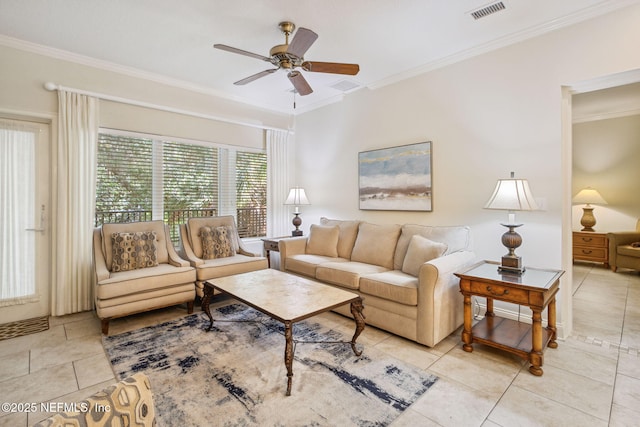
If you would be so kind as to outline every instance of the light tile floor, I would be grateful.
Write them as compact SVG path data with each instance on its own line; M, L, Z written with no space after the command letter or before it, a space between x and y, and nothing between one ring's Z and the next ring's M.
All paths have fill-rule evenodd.
M459 330L433 348L428 348L371 327L366 328L359 341L366 346L374 346L420 368L437 375L440 379L431 389L394 422L393 427L412 426L636 426L640 417L640 282L640 274L628 271L614 273L599 266L585 263L574 265L573 278L574 331L570 337L560 342L558 348L545 351L544 376L536 377L529 373L527 364L519 358L476 344L472 354L462 351ZM100 323L92 311L51 319L49 331L0 342L0 402L77 402L113 383L115 379L101 344ZM115 334L186 315L186 307L174 307L111 321L110 333ZM28 426L46 417L47 413L0 413L0 426ZM353 330L353 321L329 312L318 320L349 333ZM218 305L229 303L223 300Z

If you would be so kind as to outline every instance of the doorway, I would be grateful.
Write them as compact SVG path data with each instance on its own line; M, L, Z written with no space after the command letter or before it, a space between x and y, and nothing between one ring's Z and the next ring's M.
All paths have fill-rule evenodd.
M48 213L50 188L50 124L43 122L0 117L0 323L5 323L48 315L50 311L50 226Z

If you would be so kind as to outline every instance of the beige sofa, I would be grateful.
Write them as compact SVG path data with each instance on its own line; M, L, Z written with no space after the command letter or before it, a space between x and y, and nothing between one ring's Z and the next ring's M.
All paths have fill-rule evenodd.
M317 279L322 282L358 293L364 298L366 323L431 347L435 345L454 331L463 323L463 300L459 288L459 282L454 273L473 263L476 257L471 249L471 237L469 228L463 226L441 227L417 225L380 225L357 221L332 220L322 217L320 225L312 225L309 236L280 240L279 247L281 262L281 270ZM349 307L339 307L336 311L350 317Z
M180 225L180 234L182 246L181 254L196 270L197 275L196 286L196 292L199 297L204 296L204 289L203 282L212 279L268 268L268 262L266 258L251 252L245 247L238 234L233 216L219 216L217 217L189 218L186 224ZM202 242L201 230L206 227L213 229L223 227L228 229L228 237L232 250L218 257L213 254L211 259L206 259Z
M611 269L616 272L618 268L626 268L640 271L640 220L638 220L636 226L636 231L622 232L616 232L608 233L609 249L609 264Z
M106 224L94 230L93 241L93 251L96 280L95 298L97 315L102 321L102 332L107 335L110 319L158 308L187 303L189 313L193 312L196 274L195 269L178 256L169 237L168 227L161 221L155 221L114 224Z

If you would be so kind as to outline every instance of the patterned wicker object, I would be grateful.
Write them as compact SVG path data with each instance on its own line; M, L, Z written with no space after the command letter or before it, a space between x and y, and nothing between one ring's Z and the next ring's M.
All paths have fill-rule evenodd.
M157 266L158 264L156 245L157 236L155 231L142 231L144 232L122 233L112 233L113 260L112 265L112 271L117 272Z
M155 410L149 381L145 374L137 373L94 395L76 405L77 409L89 408L84 412L66 412L58 413L34 425L34 427L57 427L76 426L80 427L101 426L127 426L152 427L156 426Z
M45 331L49 329L49 321L48 323L49 316L43 316L30 319L7 323L0 325L0 341L34 333Z

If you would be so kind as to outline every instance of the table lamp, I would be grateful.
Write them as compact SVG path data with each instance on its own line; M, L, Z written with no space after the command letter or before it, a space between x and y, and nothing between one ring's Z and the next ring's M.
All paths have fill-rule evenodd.
M590 204L599 204L606 205L607 203L599 193L598 191L590 187L587 187L576 194L572 200L573 204L586 204L583 208L583 215L580 222L584 228L580 231L594 232L594 227L596 223L596 220L593 214L593 208Z
M290 189L289 193L284 205L295 206L294 217L292 222L296 229L292 231L292 236L303 236L303 231L298 228L302 224L302 220L299 216L299 206L304 205L311 205L305 193L305 190L299 187L295 187Z
M491 197L484 207L486 209L490 209L505 210L509 211L507 224L501 224L509 229L502 236L502 242L509 252L502 259L499 271L518 274L522 274L525 270L521 258L515 254L515 249L522 244L522 238L514 229L523 225L515 223L515 211L536 210L538 207L535 201L527 180L514 178L514 172L511 172L511 177L508 179L499 179Z

